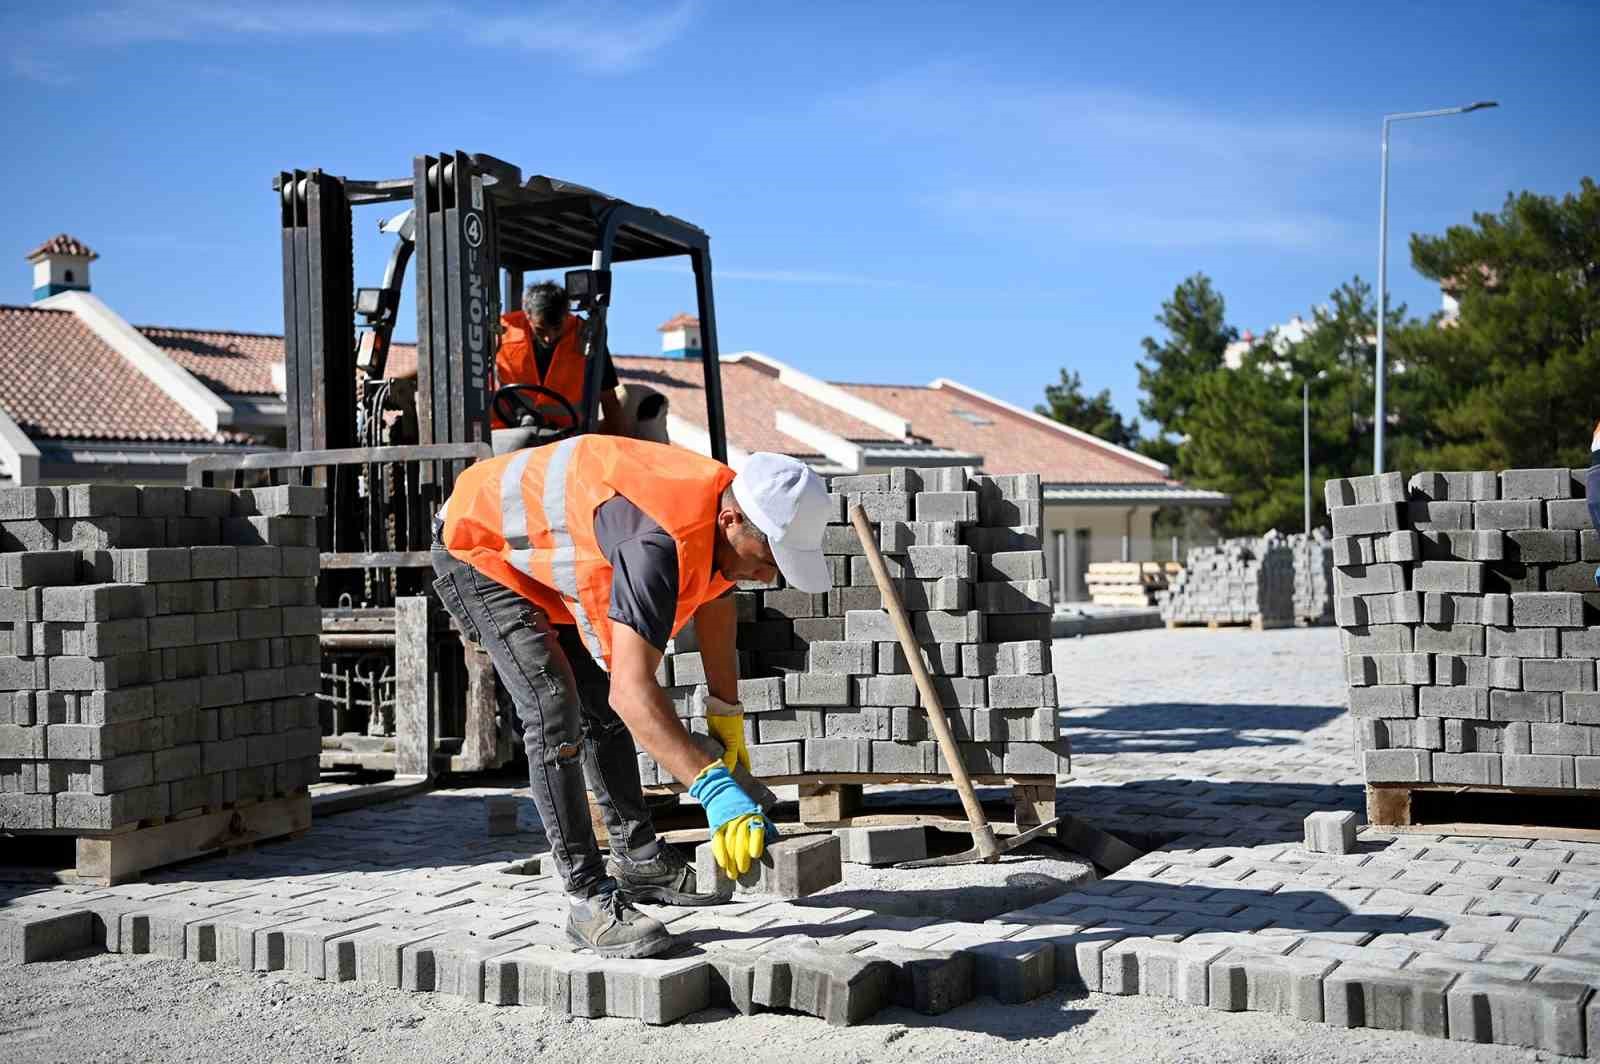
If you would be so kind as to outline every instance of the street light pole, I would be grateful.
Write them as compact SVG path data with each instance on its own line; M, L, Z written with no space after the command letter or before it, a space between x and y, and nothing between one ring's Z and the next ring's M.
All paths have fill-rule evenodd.
M1386 350L1385 345L1387 306L1387 200L1390 126L1392 122L1463 114L1479 110L1498 107L1497 101L1479 101L1469 105L1425 111L1384 115L1382 126L1380 197L1380 253L1378 277L1379 296L1375 382L1375 419L1374 474L1384 472L1384 442L1386 419Z
M1311 533L1311 525L1312 515L1310 443L1309 418L1309 380L1303 380L1303 455L1304 465L1303 470L1304 492L1304 533L1308 538Z

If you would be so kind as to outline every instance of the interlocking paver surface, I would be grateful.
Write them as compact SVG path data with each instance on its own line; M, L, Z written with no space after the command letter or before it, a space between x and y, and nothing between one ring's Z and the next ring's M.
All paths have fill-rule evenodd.
M1364 808L1334 629L1265 632L1150 631L1057 642L1063 731L1073 742L1073 778L1059 789L1059 806L1153 850L1124 870L981 924L895 916L818 897L791 902L748 897L717 909L656 909L686 943L676 962L634 967L569 953L560 936L566 908L552 879L511 871L543 845L530 804L519 801L520 833L487 837L481 797L504 789L452 790L322 820L302 839L171 869L146 883L107 889L1 885L0 927L15 954L47 949L64 910L90 913L91 936L109 948L384 985L422 987L492 1002L518 1001L579 1016L622 1015L663 1022L718 1002L746 1010L772 999L841 1023L908 994L920 951L972 956L934 997L973 994L1016 1001L1061 986L1172 998L1220 1009L1266 1010L1343 1025L1566 1048L1586 1042L1580 1018L1600 983L1600 844L1363 833L1352 854L1315 854L1303 848L1307 813ZM1451 1021L1471 1013L1470 1031Z

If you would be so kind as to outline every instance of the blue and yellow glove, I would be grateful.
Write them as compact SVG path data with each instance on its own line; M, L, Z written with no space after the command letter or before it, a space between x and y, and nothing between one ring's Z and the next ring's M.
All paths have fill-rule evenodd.
M721 760L713 762L700 772L689 787L689 794L701 804L707 816L714 858L724 874L733 880L743 876L765 851L768 838L777 838L777 830L734 779Z
M724 750L722 762L730 772L742 767L748 774L752 770L745 735L743 704L725 702L701 689L699 696L702 701L708 732L720 742Z

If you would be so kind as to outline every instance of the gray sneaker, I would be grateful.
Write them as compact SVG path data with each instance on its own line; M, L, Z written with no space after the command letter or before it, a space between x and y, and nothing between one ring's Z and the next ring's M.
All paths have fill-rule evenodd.
M697 892L696 870L669 843L662 842L655 857L645 861L637 861L621 853L613 852L606 864L607 873L618 883L618 888L630 903L642 902L680 906L696 906L716 904L728 900L727 894Z
M576 899L572 901L566 926L567 937L577 945L588 948L599 956L615 958L639 958L656 956L670 949L674 940L663 923L632 908L623 898L620 891L611 891L588 899Z

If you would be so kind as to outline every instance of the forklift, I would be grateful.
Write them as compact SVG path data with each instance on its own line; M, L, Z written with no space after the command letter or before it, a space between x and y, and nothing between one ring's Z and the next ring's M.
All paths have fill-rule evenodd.
M394 773L388 787L425 788L440 774L488 771L509 763L517 745L487 654L462 638L432 590L432 522L461 471L473 462L520 447L545 445L594 428L610 357L606 337L615 263L687 255L692 266L701 331L705 413L712 458L727 461L708 234L687 222L571 182L538 175L523 179L520 169L491 155L456 152L415 156L410 177L363 181L314 170L282 171L274 180L282 236L287 435L285 452L200 458L188 467L191 485L235 487L293 484L322 489L327 512L318 522L321 556L323 769ZM503 306L517 306L527 273L563 271L569 302L588 316L585 380L580 410L547 388L511 382L491 390ZM356 208L406 206L378 224L394 242L379 286L355 288L353 229ZM414 275L417 334L415 376L391 377L393 335L408 271ZM510 428L491 429L491 409Z

